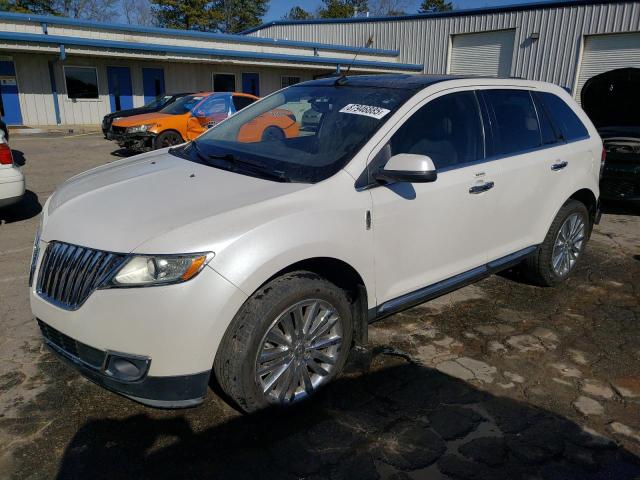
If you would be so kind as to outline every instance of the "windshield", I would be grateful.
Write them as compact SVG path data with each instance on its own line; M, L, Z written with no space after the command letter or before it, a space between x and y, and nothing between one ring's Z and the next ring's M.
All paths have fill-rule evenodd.
M414 92L410 90L368 87L297 85L280 91L244 109L199 137L192 147L186 147L180 154L187 157L193 150L195 155L217 167L224 168L227 163L233 165L233 170L241 173L256 174L258 167L266 171L271 179L275 176L283 181L314 183L330 177L343 167L364 144ZM243 172L242 165L252 165L251 172Z
M171 99L173 97L170 95L166 95L162 96L157 97L152 101L144 105L144 108L155 108L164 105L167 101Z
M187 95L179 99L160 110L160 113L175 115L185 114L198 104L201 100L205 98L205 95Z

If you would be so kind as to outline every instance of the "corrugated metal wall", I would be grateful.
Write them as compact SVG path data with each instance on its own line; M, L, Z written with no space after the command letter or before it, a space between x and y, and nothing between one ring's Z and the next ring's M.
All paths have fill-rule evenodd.
M274 25L250 34L257 36L306 41L319 41L349 45L363 45L370 35L374 35L374 48L400 49L401 62L424 63L424 73L442 74L446 72L450 36L455 34L506 29L516 29L511 76L551 82L564 86L572 87L576 78L576 71L583 35L640 31L640 1L633 1L545 8L484 14L480 13L461 16L384 21L287 25ZM529 37L534 32L539 34L539 39L534 40Z

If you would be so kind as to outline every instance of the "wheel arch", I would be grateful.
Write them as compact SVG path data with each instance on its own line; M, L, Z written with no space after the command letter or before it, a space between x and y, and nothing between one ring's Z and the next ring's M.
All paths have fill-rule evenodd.
M259 286L256 291L272 280L293 271L308 271L319 275L347 292L351 305L353 318L354 332L353 338L356 346L365 346L368 340L368 296L367 287L361 274L351 265L345 261L334 257L313 257L294 262L274 273Z
M596 196L592 190L587 188L582 188L571 195L567 201L573 199L578 201L582 203L586 206L589 213L590 222L592 228L596 219L598 204Z

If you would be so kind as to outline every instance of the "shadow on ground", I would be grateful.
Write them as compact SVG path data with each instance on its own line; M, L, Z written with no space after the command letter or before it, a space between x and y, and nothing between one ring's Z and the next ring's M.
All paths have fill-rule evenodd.
M577 425L548 411L480 391L461 381L394 356L378 355L374 361L382 368L369 374L346 377L331 385L316 399L291 411L266 411L255 415L237 416L212 426L202 425L183 412L159 419L151 410L122 419L90 419L84 423L67 446L58 472L58 478L158 478L289 479L299 478L320 479L431 479L445 478L468 479L631 479L640 475L640 462L638 458L605 439L585 432Z
M42 208L37 195L33 191L27 190L25 193L23 198L17 203L4 207L0 208L0 224L5 223L11 223L26 220L34 217L41 212Z
M115 150L110 153L113 156L121 158L127 158L138 154L139 152L134 151L126 148L120 148L116 150Z

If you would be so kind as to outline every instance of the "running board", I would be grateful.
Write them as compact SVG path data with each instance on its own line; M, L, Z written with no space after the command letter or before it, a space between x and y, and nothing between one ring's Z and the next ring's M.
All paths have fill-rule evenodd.
M441 296L480 280L488 276L516 265L536 251L539 246L531 246L514 253L490 262L484 265L462 273L431 285L409 293L388 301L378 306L372 320L377 320L412 307Z

